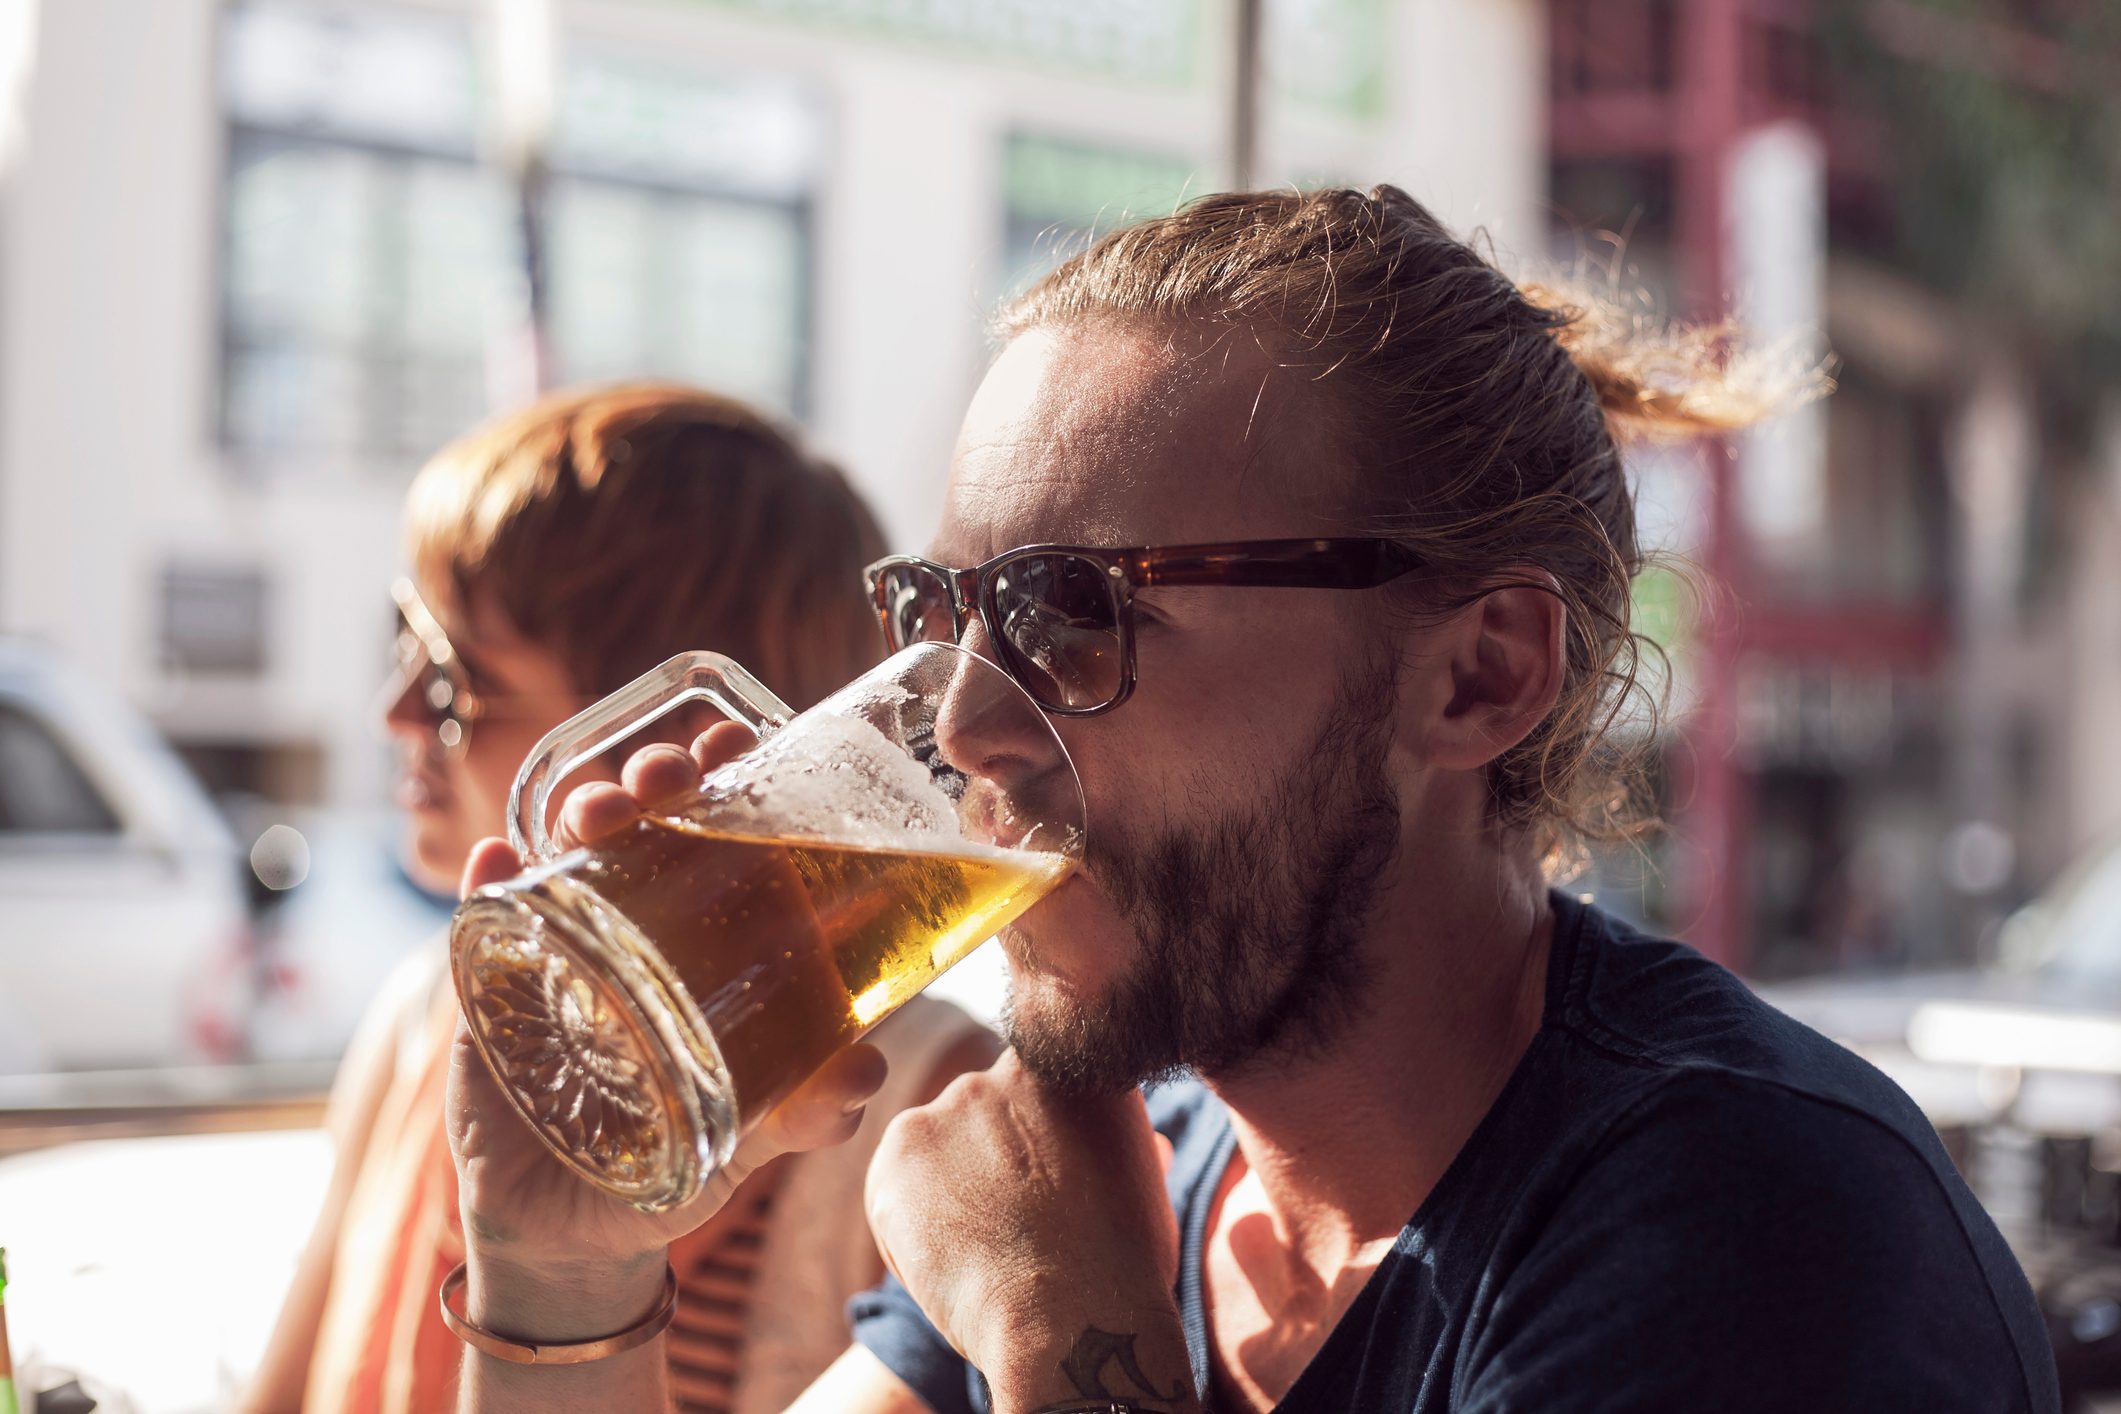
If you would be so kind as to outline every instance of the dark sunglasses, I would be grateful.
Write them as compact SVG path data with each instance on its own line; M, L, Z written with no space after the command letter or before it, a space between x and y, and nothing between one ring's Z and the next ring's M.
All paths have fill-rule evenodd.
M870 566L865 574L889 647L895 651L916 642L935 640L958 642L976 613L994 647L997 662L1049 713L1084 717L1111 710L1131 695L1135 681L1132 599L1137 589L1154 586L1213 586L1366 589L1385 584L1419 567L1419 558L1392 540L1366 538L1257 541L1122 549L1048 545L1015 548L971 569L955 569L913 556L892 556Z

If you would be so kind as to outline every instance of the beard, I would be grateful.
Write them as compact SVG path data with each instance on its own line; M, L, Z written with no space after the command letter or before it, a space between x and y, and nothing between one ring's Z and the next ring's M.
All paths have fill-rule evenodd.
M1093 833L1086 870L1134 931L1140 949L1123 974L1099 997L1013 985L1003 1018L1005 1035L1027 1069L1066 1093L1108 1095L1188 1071L1216 1077L1262 1061L1299 1059L1320 1049L1358 1006L1369 971L1360 942L1399 833L1399 799L1385 770L1397 690L1391 670L1382 666L1344 680L1318 732L1290 768L1250 805L1106 850Z

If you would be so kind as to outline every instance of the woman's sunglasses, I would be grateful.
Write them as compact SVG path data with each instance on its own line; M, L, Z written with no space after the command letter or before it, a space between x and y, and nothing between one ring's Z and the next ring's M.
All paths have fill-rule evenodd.
M1127 699L1135 684L1132 600L1136 589L1153 586L1217 586L1364 589L1383 585L1419 567L1419 558L1385 538L1260 541L1122 549L1045 545L1016 548L971 569L954 569L914 556L893 556L869 566L866 577L891 650L926 640L958 641L976 614L992 644L998 663L1049 713L1083 717L1109 711Z
M579 709L583 700L576 694L495 694L478 692L472 687L468 667L410 580L400 578L390 588L399 616L396 648L398 671L386 691L386 705L401 698L410 684L426 714L445 756L459 757L467 750L474 722L490 718L537 719L555 723Z
M394 580L390 590L399 614L395 646L398 675L392 697L402 694L405 683L413 686L444 753L459 756L468 746L471 727L485 708L469 684L461 660L440 625L409 579Z

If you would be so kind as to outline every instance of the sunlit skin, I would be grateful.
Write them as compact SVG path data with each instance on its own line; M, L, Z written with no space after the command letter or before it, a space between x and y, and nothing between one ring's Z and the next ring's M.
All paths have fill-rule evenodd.
M1288 394L1248 342L1170 349L1160 338L1031 333L1007 348L977 392L964 421L943 516L928 553L941 564L972 565L1013 546L1040 543L1150 545L1326 533L1323 497L1306 509L1287 495L1275 462L1325 464L1318 440L1279 416ZM1125 706L1102 717L1053 719L1083 782L1088 817L1101 852L1122 852L1171 821L1253 800L1260 781L1286 772L1309 734L1290 730L1324 715L1360 632L1345 597L1329 591L1214 588L1147 589L1134 599L1139 684ZM1003 937L1012 961L1012 1008L1026 1026L1054 1008L1091 1004L1133 956L1136 939L1087 874L1041 903ZM1284 430L1270 442L1252 415L1264 391L1270 422ZM964 642L975 651L992 654L976 624ZM1082 340L1098 340L1097 356L1083 356Z
M1095 855L1124 857L1167 832L1258 811L1268 785L1291 777L1335 710L1343 672L1380 647L1399 664L1377 765L1398 800L1398 841L1376 878L1375 906L1356 922L1365 1000L1304 1054L1261 1054L1205 1077L1233 1109L1240 1148L1212 1213L1206 1275L1217 1400L1239 1408L1272 1408L1489 1107L1538 1026L1551 911L1532 846L1490 822L1485 768L1550 712L1561 681L1562 618L1554 597L1522 587L1492 591L1439 622L1380 633L1377 596L1330 591L1150 588L1138 598L1138 689L1115 713L1056 721L1083 781L1093 839L1092 866L1027 913L1007 938L1017 1032L1080 1030L1094 1045L1102 1007L1142 955L1142 934L1100 880ZM1076 1395L1059 1371L1084 1329L1131 1332L1161 1409L1195 1411L1171 1288L1177 1236L1139 1097L1063 1095L1007 1058L893 1123L870 1171L869 1213L881 1252L953 1345L988 1376L1000 1411L1030 1410ZM1013 546L1046 541L1123 545L1325 534L1346 475L1302 386L1249 341L1109 326L1027 333L1005 349L966 414L932 558L967 566ZM517 1242L474 1243L472 1262L493 1272L482 1309L564 1338L637 1317L655 1297L648 1228L605 1226L559 1255ZM567 805L574 830L591 837L624 821L695 763L675 755L629 767L629 787L585 787ZM876 1411L918 1408L872 1358L854 1351L801 1408ZM466 1408L562 1408L568 1391L480 1364ZM651 1408L653 1383L613 1364L598 1387L609 1408ZM833 1083L821 1076L784 1118L782 1134L822 1132ZM564 1256L575 1298L564 1312L536 1259ZM474 856L468 883L498 876L513 860L491 845ZM509 1218L551 1229L518 1196ZM953 755L978 757L980 742L956 742Z
M489 597L475 594L462 612L423 587L423 598L436 615L488 712L473 724L464 750L453 755L442 748L415 674L399 674L384 709L384 722L399 750L400 774L392 797L407 815L406 866L421 886L442 893L454 892L468 855L479 839L506 834L505 813L511 783L532 748L549 729L588 703L558 656L523 636Z

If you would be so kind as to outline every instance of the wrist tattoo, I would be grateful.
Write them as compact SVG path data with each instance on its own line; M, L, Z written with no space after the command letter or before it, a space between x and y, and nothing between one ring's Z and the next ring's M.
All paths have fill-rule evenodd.
M1079 1393L1087 1398L1128 1399L1142 1397L1175 1403L1185 1398L1187 1391L1183 1382L1167 1392L1158 1389L1141 1367L1135 1349L1137 1334L1108 1332L1093 1326L1084 1329L1067 1356L1060 1363L1060 1370ZM1127 1387L1115 1388L1107 1382L1107 1368L1115 1365Z

